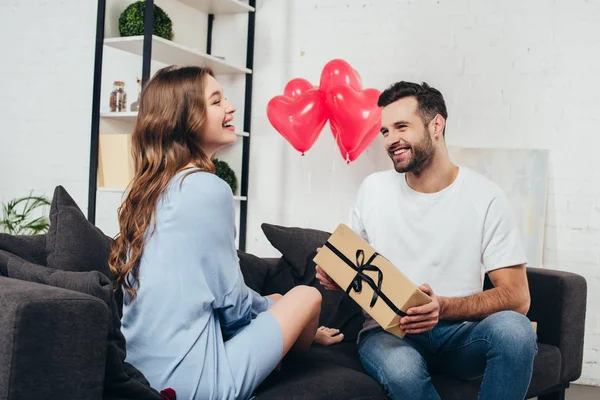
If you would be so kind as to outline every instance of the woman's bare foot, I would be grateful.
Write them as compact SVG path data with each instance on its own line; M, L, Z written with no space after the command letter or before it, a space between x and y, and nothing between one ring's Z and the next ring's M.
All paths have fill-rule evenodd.
M327 346L341 342L345 336L337 329L329 328L322 326L317 329L314 340L314 343L322 345Z

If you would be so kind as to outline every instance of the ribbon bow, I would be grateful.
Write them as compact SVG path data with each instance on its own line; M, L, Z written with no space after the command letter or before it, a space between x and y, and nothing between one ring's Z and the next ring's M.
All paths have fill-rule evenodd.
M364 259L365 257L363 249L358 249L356 252L356 265L351 261L342 253L336 248L327 241L324 245L356 272L355 276L346 290L347 295L353 290L359 294L362 290L363 281L367 283L373 290L373 295L370 304L371 309L380 297L392 311L398 315L403 316L408 315L394 305L381 290L383 279L383 272L375 265L371 264L376 257L381 255L375 251L365 264ZM377 272L377 285L371 277L363 271L373 271Z
M380 294L383 280L383 272L376 266L371 264L374 259L379 255L376 251L365 264L364 261L365 256L363 249L356 250L356 275L346 290L347 295L352 289L359 294L362 290L362 282L365 281L374 289L370 305L371 309L375 304ZM376 285L372 278L362 271L376 271L378 276Z

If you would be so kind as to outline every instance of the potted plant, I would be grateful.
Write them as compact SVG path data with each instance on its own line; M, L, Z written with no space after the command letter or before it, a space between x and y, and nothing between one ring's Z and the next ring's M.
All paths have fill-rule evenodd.
M235 173L228 163L215 158L212 163L215 165L215 174L226 182L230 186L233 193L235 194L237 187L237 179Z
M119 20L119 31L122 37L131 36L139 36L144 34L144 10L145 6L144 1L138 1L129 5L121 14ZM154 5L153 10L153 35L161 37L165 39L171 40L173 36L173 29L172 22L167 13L163 11L160 7Z
M44 216L36 217L40 213L35 211L41 208L50 206L50 202L45 196L33 196L30 192L29 196L13 199L2 205L2 216L0 219L0 231L6 233L13 235L32 235L44 233L48 231L50 224L48 217Z

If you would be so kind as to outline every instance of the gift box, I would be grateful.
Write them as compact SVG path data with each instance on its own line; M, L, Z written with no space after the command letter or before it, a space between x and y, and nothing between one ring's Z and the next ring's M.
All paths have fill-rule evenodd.
M385 330L401 338L405 337L405 333L400 327L400 318L406 316L406 312L409 308L423 305L432 301L430 297L424 293L397 268L346 225L340 224L317 254L314 261Z

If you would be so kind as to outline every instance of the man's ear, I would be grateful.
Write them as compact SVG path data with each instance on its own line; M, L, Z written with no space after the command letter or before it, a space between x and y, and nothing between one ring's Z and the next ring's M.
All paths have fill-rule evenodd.
M437 139L444 136L443 135L443 134L445 126L445 119L440 114L436 114L436 116L430 121L429 128L433 135L435 139Z

